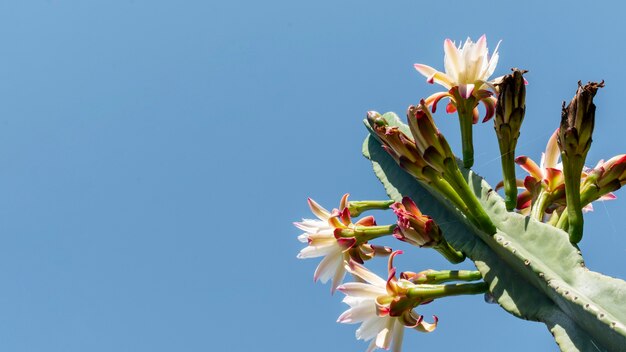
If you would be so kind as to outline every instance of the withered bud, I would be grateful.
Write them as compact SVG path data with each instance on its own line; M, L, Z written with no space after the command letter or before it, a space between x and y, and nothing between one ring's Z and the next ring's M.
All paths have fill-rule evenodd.
M558 137L558 143L560 150L568 156L579 155L584 160L592 142L592 135L595 123L595 113L596 107L593 101L598 89L604 87L604 81L600 82L590 82L583 86L579 80L577 91L573 99L567 106L563 103L561 122Z

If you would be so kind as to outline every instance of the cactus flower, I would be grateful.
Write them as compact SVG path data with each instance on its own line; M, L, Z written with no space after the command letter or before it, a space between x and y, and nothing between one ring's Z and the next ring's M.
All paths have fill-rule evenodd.
M445 72L441 72L427 65L421 64L415 64L414 67L418 72L427 77L427 83L437 83L443 86L448 90L457 87L461 96L466 99L476 92L489 87L489 79L494 72L498 61L499 56L498 51L499 42L490 58L488 52L486 36L484 35L475 43L469 38L457 48L452 40L448 39L444 40L444 62Z
M318 220L304 219L300 222L295 222L294 226L306 232L297 237L301 242L309 244L296 256L300 259L324 257L316 269L314 275L314 280L325 283L332 278L331 292L335 291L345 276L345 262L351 259L361 263L377 255L388 255L392 250L386 247L370 245L366 242L373 237L365 229L374 230L374 235L379 235L393 231L387 227L378 227L372 216L363 217L355 223L352 223L348 206L348 193L341 198L340 209L334 209L331 213L309 197L308 203L311 210ZM356 228L361 231L355 232Z
M484 104L486 111L483 123L494 117L496 100L493 96L494 87L492 82L488 81L495 69L498 61L497 46L490 58L487 47L486 38L483 34L475 44L469 37L458 49L450 39L445 39L444 48L445 55L444 59L445 73L423 64L414 64L415 69L426 77L428 83L437 83L445 87L446 91L433 94L424 101L435 113L438 102L444 98L448 98L449 102L446 108L447 113L458 112L462 141L464 166L469 169L474 163L473 136L472 125L478 122L479 115L477 107L480 102Z
M395 352L401 351L403 336L405 327L413 328L423 332L432 332L437 326L437 316L432 324L423 321L423 317L412 310L416 305L428 303L406 296L410 288L417 285L403 279L398 280L395 275L396 270L393 266L393 257L402 251L396 251L389 257L388 279L385 280L357 263L351 261L346 269L352 274L363 280L365 282L350 282L342 285L337 289L347 295L343 301L351 307L339 316L338 322L352 324L362 322L361 326L357 329L356 334L357 339L372 340L367 351L372 351L378 348L387 349L391 348Z

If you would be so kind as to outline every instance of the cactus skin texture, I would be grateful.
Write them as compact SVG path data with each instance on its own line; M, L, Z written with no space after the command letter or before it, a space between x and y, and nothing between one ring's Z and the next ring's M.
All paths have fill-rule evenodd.
M426 212L440 224L448 242L472 260L489 285L489 290L500 306L513 315L526 320L542 322L548 327L561 351L626 351L626 282L594 272L586 268L580 251L571 244L567 233L554 227L516 213L507 212L503 200L481 177L469 170L461 168L466 179L497 229L496 235L490 235L478 229L457 210L453 204L428 187L420 183L399 167L381 146L373 133L365 139L362 154L372 162L374 171L392 200L401 201L403 196L410 196ZM409 130L393 112L382 115L390 125L397 126L408 134Z

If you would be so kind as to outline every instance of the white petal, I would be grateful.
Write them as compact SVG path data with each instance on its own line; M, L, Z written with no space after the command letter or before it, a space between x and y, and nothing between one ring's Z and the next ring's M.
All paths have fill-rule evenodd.
M487 80L494 72L498 62L499 58L499 54L497 51L501 42L500 40L491 56L485 75L484 80Z
M386 280L382 279L377 275L371 272L363 266L355 262L351 262L349 266L346 269L351 273L357 276L371 284L375 286L382 287L386 287Z
M326 221L330 216L330 212L313 200L313 199L309 198L308 200L309 206L312 212L321 220Z
M376 306L374 300L370 300L364 301L362 303L352 307L340 315L337 322L343 323L347 323L351 324L356 323L367 320L373 318L378 318L376 314ZM357 329L357 339L359 333Z
M399 319L393 319L396 320L393 333L392 344L392 352L401 352L403 339L404 331L404 327L400 321L397 320Z
M331 287L331 294L333 294L337 288L342 282L345 276L346 271L345 268L343 260L341 262L337 263L337 266L334 274L332 278Z
M350 282L342 285L339 289L340 291L349 296L358 297L375 298L381 295L387 294L387 290L383 287L375 286L370 284L357 282Z
M387 317L380 317L376 316L376 317L369 319L365 320L356 332L357 339L369 340L374 338L384 328L386 324L386 320L391 318Z
M329 253L320 263L316 269L314 276L315 281L319 280L323 283L325 283L332 277L333 277L337 270L343 270L343 253L339 250L332 253Z
M549 140L546 147L545 158L542 156L542 162L541 166L544 171L547 168L556 168L557 163L560 155L559 149L557 141L557 136L558 128L552 135Z
M313 233L324 231L332 230L334 228L325 221L306 219L301 222L294 222L294 225L298 228L306 232Z
M376 345L380 348L389 349L391 343L392 333L391 329L392 329L395 322L395 318L388 318L387 321L386 326L380 331L376 337Z
M313 258L328 255L335 252L342 250L336 243L331 243L327 244L314 246L310 245L302 249L297 256L298 259Z
M446 39L444 43L444 66L447 74L454 82L458 83L459 78L459 74L462 69L463 65L462 59L460 55L458 50L450 39Z
M372 351L376 350L377 346L376 345L376 341L374 340L373 339L366 350L366 352L374 352Z

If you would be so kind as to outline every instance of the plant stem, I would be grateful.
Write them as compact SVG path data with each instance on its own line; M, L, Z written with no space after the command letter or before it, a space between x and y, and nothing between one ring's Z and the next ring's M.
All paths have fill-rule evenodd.
M466 105L462 103L458 105L458 113L460 125L462 142L463 164L465 168L472 168L474 161L473 136L473 109L467 109Z
M414 283L419 284L438 284L451 281L474 281L482 279L482 276L479 271L459 270L447 270L443 271L433 271L427 272L415 280L410 280Z
M442 237L442 241L437 245L433 247L436 251L443 255L450 263L455 264L460 263L464 261L466 256L462 252L455 249Z
M430 185L438 191L445 197L449 200L467 216L472 215L468 207L463 200L452 186L445 180L438 176L435 178L433 178Z
M584 222L582 212L580 196L580 189L582 165L579 155L574 155L571 159L563 153L562 154L565 180L567 213L569 220L569 226L568 231L571 243L578 243L582 239Z
M507 145L502 144L504 141L499 140L501 153L501 162L503 174L503 180L505 196L505 203L508 211L513 211L517 204L517 195L518 193L516 180L514 156L514 150L509 150Z
M397 225L393 224L392 225L372 226L356 226L353 228L344 228L339 231L339 236L344 237L358 237L358 240L363 243L374 239L392 234Z
M388 210L390 205L391 205L395 202L392 200L387 200L383 201L350 201L348 205L349 210L351 216L355 217L360 215L364 212L370 210Z
M472 217L479 227L484 231L492 235L496 233L496 228L493 224L475 195L470 189L468 185L455 162L451 159L447 159L445 162L446 166L449 171L447 180L451 185L455 186L456 191L463 200L471 214Z
M539 194L537 198L536 202L533 206L531 212L531 217L539 221L543 221L544 214L546 209L549 204L551 198L551 194L543 189Z
M417 287L409 289L407 293L407 297L414 298L419 298L423 301L436 299L449 296L481 294L488 291L488 284L485 282L480 282L478 283L465 283L459 284L437 285L420 285Z

